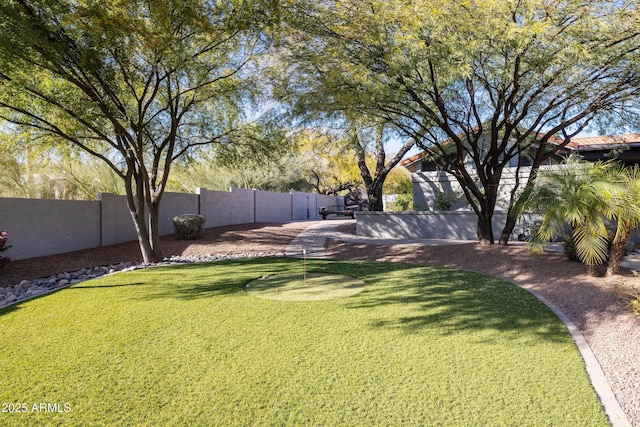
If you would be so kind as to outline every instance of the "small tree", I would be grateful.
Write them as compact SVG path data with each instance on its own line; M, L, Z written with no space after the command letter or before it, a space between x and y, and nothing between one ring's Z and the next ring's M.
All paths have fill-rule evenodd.
M540 227L534 237L537 244L563 234L565 225L570 227L569 243L579 259L588 265L590 273L594 274L595 266L608 261L607 275L616 275L629 238L634 227L640 224L640 167L629 168L610 162L599 162L595 164L578 161L572 158L563 164L559 170L541 175L537 185L530 195L529 204L544 215ZM615 231L611 234L607 228L605 220L615 222Z
M565 225L570 226L570 238L579 259L587 265L590 274L595 274L596 266L605 262L608 255L608 243L607 230L603 214L607 207L607 195L611 194L611 186L596 170L603 166L579 161L570 157L566 162L553 172L540 174L535 189L529 194L527 205L543 215L540 226L533 235L533 244L538 247L544 242L549 241L558 236L565 236Z
M612 276L617 274L619 269L620 263L624 256L627 244L632 232L640 223L640 168L637 164L632 168L614 164L604 171L604 179L616 184L614 193L612 194L610 206L605 212L612 219L616 221L616 229L611 244L607 272L607 276Z

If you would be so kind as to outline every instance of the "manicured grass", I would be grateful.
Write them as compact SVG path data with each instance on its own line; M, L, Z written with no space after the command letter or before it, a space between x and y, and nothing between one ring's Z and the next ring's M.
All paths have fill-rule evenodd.
M476 274L436 268L384 263L309 261L310 273L342 274L364 280L366 289L351 297L309 302L274 301L254 297L243 289L253 278L302 271L302 261L274 258L157 268L116 275L76 285L63 291L0 311L0 401L26 405L27 413L0 413L0 425L131 426L364 425L492 425L555 425L609 425L585 373L581 358L562 324L537 300L511 283ZM42 403L61 412L35 412L33 405Z
M274 300L287 301L315 301L346 297L354 295L365 289L365 283L359 279L344 275L321 273L292 272L283 274L266 275L250 282L245 285L245 291L256 297Z

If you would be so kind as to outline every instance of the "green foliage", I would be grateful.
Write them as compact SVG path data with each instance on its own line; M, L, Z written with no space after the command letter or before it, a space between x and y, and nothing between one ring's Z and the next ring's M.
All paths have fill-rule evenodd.
M539 177L536 188L530 197L530 203L535 211L543 214L541 225L534 237L535 242L545 242L564 235L564 228L567 224L571 230L570 241L577 257L592 269L606 261L608 254L608 244L606 223L603 214L606 204L605 198L610 192L611 187L608 183L598 178L595 172L596 165L581 162L574 158L569 158L558 170L543 174Z
M101 192L116 194L125 194L121 178L102 161L67 145L58 145L47 142L33 140L28 132L19 132L5 124L5 133L1 134L0 149L0 166L5 173L0 175L0 197L69 199L80 200L95 200L97 194Z
M158 213L173 161L205 145L257 145L255 134L244 126L246 120L244 114L259 92L259 80L246 75L251 64L257 72L255 57L264 50L263 29L271 23L269 4L261 1L239 1L211 2L202 0L78 2L69 0L39 0L31 2L4 1L0 6L3 18L0 34L0 118L31 131L35 138L53 138L58 143L65 141L105 163L122 181L145 261L161 259L158 234Z
M173 218L173 222L175 233L177 238L183 240L195 240L202 230L205 220L203 216L195 214L184 214Z
M2 426L49 425L115 427L137 425L170 426L327 425L439 425L478 426L518 425L609 426L608 420L586 374L583 361L565 327L545 305L512 283L473 273L447 269L379 262L307 261L306 268L309 274L337 274L357 278L365 282L365 290L351 297L311 302L284 302L256 298L242 290L248 282L264 276L303 274L303 260L269 258L153 268L103 277L0 311L0 400L4 402L67 402L72 406L69 413L48 412L4 413Z
M313 190L315 180L308 164L302 160L296 149L292 148L289 152L282 153L272 152L261 157L257 156L239 156L232 159L226 156L219 157L214 150L201 152L196 158L190 159L186 162L175 165L174 172L168 184L168 189L174 191L193 192L197 187L215 190L225 191L232 187L238 188L257 189L268 191L285 192L292 190L309 192Z
M290 6L292 17L283 36L286 79L281 88L282 98L290 99L297 93L305 94L296 99L299 110L344 112L387 120L408 140L413 139L435 159L442 170L454 176L464 188L464 193L479 219L481 240L492 242L491 222L504 169L512 160L534 148L542 153L533 166L534 170L557 153L559 140L565 143L599 114L626 107L625 102L637 99L639 85L636 59L640 46L640 35L637 31L640 11L630 3L605 0L551 2L544 0L505 1L459 1L429 0L417 2L378 0L333 0L320 2L302 1Z
M408 211L413 210L413 194L411 193L401 193L403 194L398 194L396 200L396 209L400 211Z
M390 172L387 177L385 181L384 194L411 194L413 191L413 185L412 178L410 174L406 169L398 167L394 167Z
M563 236L565 224L571 228L570 235L564 237L566 251L569 257L575 256L589 266L590 271L595 271L595 266L609 262L608 274L615 274L632 230L640 221L640 168L627 169L610 162L588 163L569 157L558 169L541 175L534 190L530 193L526 206L543 215L541 226L534 236L537 243L549 241L558 236ZM615 229L612 233L607 226L606 220L614 221Z
M436 210L446 210L444 211L450 210L455 203L459 200L459 195L455 193L448 192L444 192L437 189L434 194L435 202L434 200L433 209Z

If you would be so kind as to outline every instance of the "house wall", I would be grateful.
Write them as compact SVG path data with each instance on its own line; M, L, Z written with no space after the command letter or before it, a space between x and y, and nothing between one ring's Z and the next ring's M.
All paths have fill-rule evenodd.
M103 193L98 195L98 201L80 201L0 198L0 231L7 231L11 248L2 254L16 260L56 254L136 240L137 236L126 202L126 196ZM199 188L195 194L165 192L162 200L159 226L161 235L174 234L172 218L182 214L199 214L205 216L205 228L259 222L287 222L292 220L319 219L317 206L344 204L344 197L328 196L296 192L290 193L279 193L234 188L229 191L215 191Z
M451 210L466 209L471 209L463 194L461 187L454 177L442 171L432 171L430 172L417 172L412 174L414 206L416 210L427 211L435 211L436 193L441 192L448 194L454 194L458 196L458 200L451 208ZM517 168L505 168L499 189L499 197L495 208L507 210L510 193L519 179L521 185L525 183L530 173L531 167L522 167L516 176ZM555 166L542 166L540 170L547 170Z
M475 235L476 224L476 217L464 196L458 182L450 175L440 171L431 171L429 172L418 172L412 173L414 205L416 213L435 213L442 214L444 219L448 213L457 212L461 214L460 218L470 215L475 223L464 227L472 227ZM516 174L517 168L505 168L499 189L499 196L496 205L496 212L507 210L511 191L519 180L521 188L528 178L531 167L521 167L518 176ZM448 194L455 194L460 197L453 205L450 210L439 211L435 209L436 195L439 191ZM498 238L506 220L506 214L497 213L494 219L494 234L498 232ZM513 232L512 239L515 239L522 230L521 222L531 222L528 214L521 217ZM640 230L636 229L630 239L631 243L640 243ZM540 171L551 171L561 166L555 165L542 165ZM456 219L452 224L445 223L447 227L451 226L455 232L460 226ZM439 225L428 225L438 231ZM437 237L441 238L451 238L449 237ZM470 235L467 231L466 236ZM441 233L438 235L447 235Z

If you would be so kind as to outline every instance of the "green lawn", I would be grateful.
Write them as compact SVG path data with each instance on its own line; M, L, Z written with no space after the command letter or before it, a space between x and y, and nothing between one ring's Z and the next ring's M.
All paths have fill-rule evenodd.
M311 302L281 301L258 298L245 291L247 282L263 276L302 270L302 261L278 258L154 268L97 279L0 311L0 393L4 411L21 407L25 413L0 413L0 425L131 426L363 425L540 426L603 426L609 424L584 370L582 360L561 322L535 298L508 282L468 272L390 263L308 261L309 272L339 274L359 278L367 284L362 292L349 297Z

